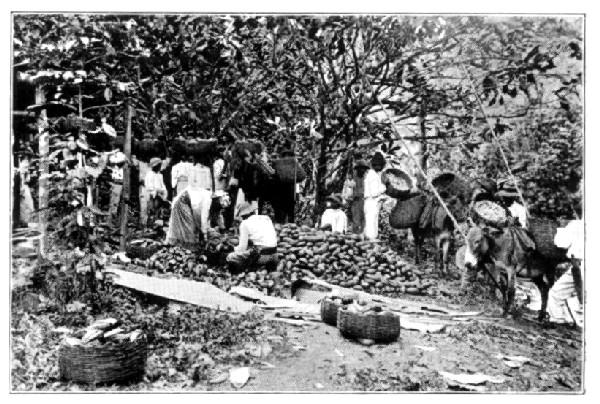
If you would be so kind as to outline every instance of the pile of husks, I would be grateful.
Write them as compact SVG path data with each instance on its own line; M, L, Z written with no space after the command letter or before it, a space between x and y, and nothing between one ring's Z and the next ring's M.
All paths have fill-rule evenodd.
M233 275L229 273L224 265L224 258L237 242L233 235L225 235L211 234L204 250L195 252L178 247L165 247L147 260L133 260L134 265L162 273L172 273L180 276L210 283L225 290L235 286L243 286L257 289L270 295L284 296L288 293L292 282L306 276L314 276L333 284L366 292L392 296L404 293L422 295L428 293L433 282L424 279L423 274L417 267L406 261L396 252L383 244L361 240L358 235L327 232L304 226L293 224L277 225L279 262L276 272L269 272L264 268L253 268L244 273Z

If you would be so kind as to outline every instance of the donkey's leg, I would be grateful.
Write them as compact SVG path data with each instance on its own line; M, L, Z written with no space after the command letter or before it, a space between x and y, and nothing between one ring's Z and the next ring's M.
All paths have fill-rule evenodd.
M532 279L533 283L537 286L540 292L541 298L541 307L538 316L538 320L543 321L546 317L546 312L547 308L548 298L550 287L548 283L544 279L543 274Z

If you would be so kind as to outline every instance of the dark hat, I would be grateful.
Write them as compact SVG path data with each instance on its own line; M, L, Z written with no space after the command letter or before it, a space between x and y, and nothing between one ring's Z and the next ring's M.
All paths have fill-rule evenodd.
M329 195L326 199L328 201L330 201L336 204L338 205L336 206L341 206L343 203L341 197L335 194L331 194L333 195Z
M382 153L380 152L376 152L371 159L371 165L374 166L385 166L385 159Z
M361 168L359 167L366 168L370 168L369 164L363 159L360 159L356 161L354 165L354 168Z

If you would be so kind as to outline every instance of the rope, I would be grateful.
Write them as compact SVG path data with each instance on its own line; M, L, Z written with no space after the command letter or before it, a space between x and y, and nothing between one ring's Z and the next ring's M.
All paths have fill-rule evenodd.
M516 178L513 173L510 167L502 146L498 138L486 112L482 102L476 90L472 79L469 73L464 64L460 64L466 76L469 81L473 94L476 98L483 115L491 131L493 137L498 146L504 163L506 167L510 177L516 189L520 199L526 211L526 217L529 217L529 212L527 204L519 187L517 183Z
M393 122L389 114L379 99L377 99L378 104L379 104L386 116L390 124L398 136L400 141L406 150L408 155L415 164L438 200L445 211L452 221L455 227L460 233L465 241L465 244L467 241L466 236L460 227L457 221L448 208L445 203L443 199L439 194L427 175L422 168L404 140L404 136L399 132L396 126ZM408 130L412 132L411 128L407 128Z

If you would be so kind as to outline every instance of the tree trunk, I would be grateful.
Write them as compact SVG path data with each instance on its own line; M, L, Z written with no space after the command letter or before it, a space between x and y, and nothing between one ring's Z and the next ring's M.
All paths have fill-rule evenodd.
M47 217L48 195L48 184L49 164L48 160L49 148L49 135L44 127L44 133L38 127L39 139L38 149L40 161L39 165L40 169L40 173L38 183L39 188L38 195L38 214L40 238L38 254L41 258L46 256L48 242L47 235ZM45 94L42 86L38 85L36 88L36 104L43 104L45 101ZM41 110L39 119L46 122L46 110Z
M128 227L127 229L130 192L130 185L131 179L130 170L130 166L127 162L124 167L123 178L123 184L121 204L121 218L120 233L121 237L120 242L120 251L124 253L127 243ZM131 147L132 133L131 129L132 113L133 113L132 108L129 102L127 102L127 124L124 142L124 153L129 163L131 156Z
M327 149L329 141L328 131L326 130L325 117L325 108L322 103L320 107L321 125L321 132L322 136L319 156L317 162L317 166L315 190L315 203L313 215L316 221L321 212L321 208L325 198L325 178L327 170Z
M427 172L428 150L427 138L426 127L426 112L425 105L421 103L421 108L419 116L419 123L421 138L421 167L425 173Z

